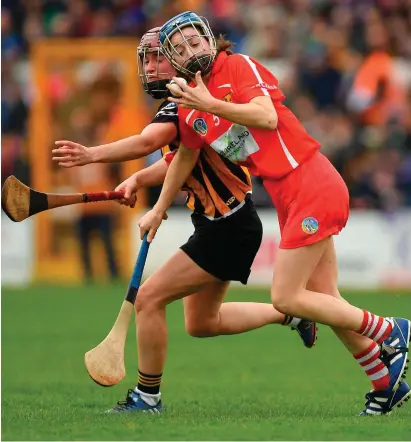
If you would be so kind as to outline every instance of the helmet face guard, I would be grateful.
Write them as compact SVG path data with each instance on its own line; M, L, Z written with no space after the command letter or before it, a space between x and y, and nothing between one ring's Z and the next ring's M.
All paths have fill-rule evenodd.
M166 72L162 72L159 67L160 56L164 58L159 41L159 32L160 28L153 28L145 33L142 37L139 45L137 49L137 54L138 74L144 90L147 93L155 99L163 99L170 95L169 91L166 86L175 74L173 71L172 67L168 62L169 68ZM150 54L156 58L156 67L155 72L149 73L146 72L146 65L150 56Z
M171 19L162 26L160 30L160 42L163 53L174 67L185 76L190 78L195 76L196 72L201 71L202 76L210 72L217 53L216 46L216 41L207 20L192 12L184 12ZM183 45L190 48L191 55L184 58L179 54L179 48ZM180 35L180 43L172 45L171 37L177 33ZM192 36L188 37L184 36L183 29L191 28L195 31ZM194 38L199 43L198 47L192 49L191 42ZM209 47L204 46L204 39L208 41Z

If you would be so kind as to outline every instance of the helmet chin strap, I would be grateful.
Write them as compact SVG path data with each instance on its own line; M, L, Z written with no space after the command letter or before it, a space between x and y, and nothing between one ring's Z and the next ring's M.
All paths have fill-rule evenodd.
M169 82L171 80L165 79L160 79L162 80L158 80L147 83L147 93L155 99L162 99L167 97L171 94L170 93L166 86Z
M186 69L194 76L196 72L200 71L202 75L205 75L211 71L213 64L213 60L214 58L212 54L205 54L199 57L195 56L191 58L193 59L188 61Z

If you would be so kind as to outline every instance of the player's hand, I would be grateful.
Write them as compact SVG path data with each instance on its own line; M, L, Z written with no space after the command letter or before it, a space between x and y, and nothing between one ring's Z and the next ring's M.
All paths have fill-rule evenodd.
M87 147L77 143L71 141L64 140L54 142L59 147L51 151L54 155L52 159L53 161L58 162L59 166L69 168L77 166L81 166L92 163L93 161L92 151Z
M121 200L117 200L118 203L124 205L131 207L129 208L134 208L137 200L137 192L140 187L138 181L138 173L135 173L124 181L114 189L117 191L124 191L124 196Z
M139 222L140 232L140 237L142 240L146 232L148 232L147 240L150 244L154 238L158 229L163 221L161 220L166 220L168 217L166 213L158 210L154 207L141 218Z
M216 100L210 93L202 80L201 73L197 72L194 80L196 84L196 87L191 87L183 82L179 77L173 77L173 80L179 85L182 90L180 98L168 97L168 100L176 103L180 106L184 108L194 109L207 112L211 111Z

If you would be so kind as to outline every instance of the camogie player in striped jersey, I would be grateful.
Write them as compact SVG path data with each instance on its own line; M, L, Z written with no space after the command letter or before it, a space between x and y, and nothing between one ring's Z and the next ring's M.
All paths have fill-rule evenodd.
M190 174L181 187L188 192L187 205L192 212L192 221L195 228L194 233L174 255L140 287L135 306L138 349L138 383L135 389L129 391L125 401L121 401L109 411L114 412L141 411L160 412L162 408L160 397L160 386L167 348L167 329L165 319L166 305L183 297L186 329L191 336L208 337L241 333L274 323L290 326L298 332L305 346L311 348L316 340L316 326L314 322L299 319L275 311L270 304L246 302L223 302L231 281L247 283L252 263L259 248L262 236L262 226L251 199L251 180L247 169L234 163L215 152L212 148L206 147L200 153ZM124 204L134 206L138 189L162 183L178 149L180 136L177 104L165 101L160 106L153 120L140 134L106 145L88 148L69 141L57 141L58 148L54 150L54 160L64 167L79 166L94 162L116 162L140 158L167 145L163 150L163 158L151 166L136 173L115 189L125 191ZM138 50L139 75L145 91L156 99L163 99L170 94L166 86L176 72L160 51L158 27L149 31L142 37Z
M319 152L320 144L308 134L292 112L283 104L284 96L274 75L257 61L244 54L232 54L227 45L218 45L206 20L191 12L185 12L171 19L160 30L160 40L164 53L176 70L190 80L189 85L178 78L173 79L181 88L181 98L167 98L170 102L178 104L181 146L169 168L158 203L140 221L141 234L147 231L152 240L182 182L190 172L197 158L206 147L210 146L220 155L240 165L247 166L251 173L261 177L277 211L282 237L276 259L271 295L273 306L284 314L307 318L330 326L365 371L374 389L367 394L366 407L362 414L386 414L410 396L410 389L403 379L406 369L411 330L411 321L401 318L385 318L353 306L341 298L337 283L337 260L332 237L344 228L349 215L349 195L344 181L325 156Z

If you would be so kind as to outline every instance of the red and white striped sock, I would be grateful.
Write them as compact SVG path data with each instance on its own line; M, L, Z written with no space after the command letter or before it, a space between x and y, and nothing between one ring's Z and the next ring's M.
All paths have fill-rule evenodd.
M379 345L374 341L368 348L360 353L354 355L354 357L359 364L361 365L369 379L372 383L374 390L383 390L389 387L390 380L390 376L388 370L386 366L379 357L380 355L380 350Z
M390 322L386 318L380 317L371 313L367 311L363 310L364 315L362 323L361 328L358 333L368 337L379 344L381 344L390 334L392 330L392 326Z

